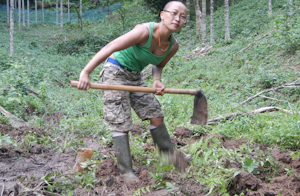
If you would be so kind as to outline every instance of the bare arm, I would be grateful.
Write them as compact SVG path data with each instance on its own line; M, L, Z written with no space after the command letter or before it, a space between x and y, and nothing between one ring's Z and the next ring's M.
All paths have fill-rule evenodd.
M108 58L113 52L122 50L132 46L138 44L149 37L149 30L144 27L146 26L142 25L136 25L134 29L123 35L117 38L109 43L100 50L83 69L80 74L78 87L76 88L84 90L88 90L90 86L90 82L89 75L97 66Z
M153 65L152 70L153 80L153 88L155 88L159 89L156 94L157 95L163 95L163 91L165 88L164 84L159 80L154 80L157 79L161 79L161 77L162 71L164 67L169 61L176 53L178 51L179 47L178 43L176 42L175 44L165 59L158 65Z

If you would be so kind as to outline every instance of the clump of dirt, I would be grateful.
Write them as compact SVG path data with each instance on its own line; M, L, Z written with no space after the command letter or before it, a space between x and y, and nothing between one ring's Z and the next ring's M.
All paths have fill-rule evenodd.
M42 130L34 127L24 126L14 129L12 129L12 127L6 125L2 125L1 127L0 125L0 133L3 134L8 134L11 138L12 139L16 141L16 142L20 142L25 136L31 132L36 134L37 137L40 137L45 135L45 132Z
M194 133L190 130L184 127L176 127L174 131L175 133L174 135L178 138L191 138L193 134Z
M273 178L270 182L271 183L265 183L260 180L261 179L256 178L253 174L242 171L239 175L234 178L231 193L234 194L239 194L243 193L246 195L252 196L257 195L262 195L275 196L279 194L287 196L298 195L299 195L300 191L300 181L299 177L292 176L292 177L285 176L281 176ZM249 193L249 191L250 190L253 192Z
M8 125L0 125L0 133L3 135L9 133L12 129L12 127Z
M98 168L95 174L97 178L98 177L108 177L112 175L114 176L119 175L119 172L117 168L117 165L112 158L107 158L109 159L106 159L98 165Z
M60 111L57 111L51 114L52 115L46 116L44 117L44 121L48 123L51 122L55 124L57 124L61 119L64 115L65 114Z
M231 140L225 139L224 143L223 141L223 145L226 149L230 149L239 148L243 143L247 143L247 140Z

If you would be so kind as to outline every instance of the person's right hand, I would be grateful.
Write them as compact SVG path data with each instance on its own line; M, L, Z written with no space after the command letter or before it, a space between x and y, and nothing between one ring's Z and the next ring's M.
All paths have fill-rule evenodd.
M89 77L89 73L85 72L87 71L82 70L79 77L79 83L77 87L80 90L87 90L89 89L91 85Z

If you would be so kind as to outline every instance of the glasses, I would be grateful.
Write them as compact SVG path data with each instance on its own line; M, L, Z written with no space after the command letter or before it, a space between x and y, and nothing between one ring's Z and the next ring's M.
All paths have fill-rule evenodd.
M180 21L184 23L186 23L186 16L183 16L178 13L178 15L176 12L164 10L162 11L169 12L171 17L176 18L178 16Z

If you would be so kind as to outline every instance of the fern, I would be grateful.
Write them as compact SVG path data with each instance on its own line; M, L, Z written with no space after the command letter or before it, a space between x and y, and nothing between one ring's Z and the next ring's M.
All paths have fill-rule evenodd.
M141 193L146 194L147 192L150 193L151 192L150 187L151 186L145 186L147 187L142 187L138 189L134 192L133 196L141 196Z

